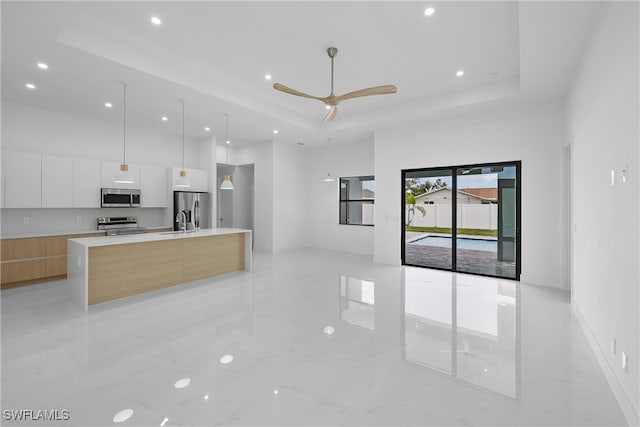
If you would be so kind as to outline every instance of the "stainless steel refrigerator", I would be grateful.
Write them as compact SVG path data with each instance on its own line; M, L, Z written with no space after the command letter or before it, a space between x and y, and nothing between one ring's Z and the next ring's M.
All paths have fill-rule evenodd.
M187 230L211 228L210 197L210 193L194 192L174 191L173 211L173 229L177 231L180 230L182 215L178 216L180 212L184 212L186 217Z

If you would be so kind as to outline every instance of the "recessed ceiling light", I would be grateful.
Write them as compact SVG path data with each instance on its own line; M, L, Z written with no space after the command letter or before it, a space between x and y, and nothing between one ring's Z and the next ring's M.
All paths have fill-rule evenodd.
M158 26L162 24L162 22L160 18L156 16L152 16L150 19L150 20L154 25Z
M210 127L206 127L203 129L207 132L211 131L210 130Z
M108 102L105 102L104 106L107 108L111 108L113 107L112 103Z
M464 75L464 71L463 70L459 70L456 72L456 76L460 77Z
M231 363L232 362L234 358L232 355L228 354L225 355L220 358L220 363L225 364Z
M168 121L168 117L164 116L162 116L161 119L163 121Z
M273 77L269 74L266 74L265 77L266 80L271 80L272 78Z
M37 87L33 84L31 83L27 83L26 82L25 87L32 90L36 88Z
M46 63L40 62L38 64L37 62L37 67L44 70L48 69L49 67Z
M430 7L425 9L424 14L427 16L431 16L435 13L435 9L432 7Z
M232 141L228 140L227 139L226 144L230 144L231 142Z
M279 133L277 129L274 129L273 132L274 134L278 134Z
M129 408L121 411L115 414L113 418L113 422L116 423L120 423L125 421L130 418L133 414L134 410Z
M325 104L325 109L327 110L331 109L331 106L327 104L326 106Z
M192 380L188 377L177 380L174 384L174 387L178 389L187 387L190 383L191 381Z

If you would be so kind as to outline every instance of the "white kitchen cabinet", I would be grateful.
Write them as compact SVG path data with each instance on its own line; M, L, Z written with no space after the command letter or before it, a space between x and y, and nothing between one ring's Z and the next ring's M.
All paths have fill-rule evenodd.
M100 196L101 182L101 162L98 160L73 158L73 207L84 208L98 208L101 204Z
M41 199L42 181L41 166L42 156L37 153L16 152L6 151L4 154L5 161L4 174L5 196L5 207L10 208L40 208L42 205Z
M205 192L210 192L209 183L209 176L208 171L204 170L185 168L187 176L191 182L191 188L178 187L174 186L176 181L182 168L178 167L173 167L172 169L171 186L174 191L182 191Z
M141 207L167 207L167 197L169 190L167 167L144 165L140 165L140 172Z
M63 157L46 155L42 155L42 208L68 208L73 206L73 159L68 157Z
M140 165L132 164L128 163L129 172L133 178L134 182L129 184L119 183L113 182L120 169L120 162L102 161L101 164L101 188L117 188L136 189L140 189Z

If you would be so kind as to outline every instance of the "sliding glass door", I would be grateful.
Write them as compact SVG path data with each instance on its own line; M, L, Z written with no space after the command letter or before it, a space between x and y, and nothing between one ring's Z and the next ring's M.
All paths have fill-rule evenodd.
M402 258L403 264L520 280L520 162L500 162L502 163L406 170L402 171L403 200L402 243Z
M455 199L452 192L453 174L452 168L406 171L403 181L404 185L404 245L405 249L404 258L405 264L451 270L453 266L452 231L452 218Z

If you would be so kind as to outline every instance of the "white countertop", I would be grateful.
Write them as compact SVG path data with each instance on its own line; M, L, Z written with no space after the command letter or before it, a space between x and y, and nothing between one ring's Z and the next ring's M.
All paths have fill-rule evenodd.
M3 233L0 237L2 239L12 239L27 238L50 237L71 235L99 233L104 234L107 232L104 230L91 229L93 230L73 231L67 231L69 232L61 231L48 232L14 233ZM152 232L153 230L157 230L167 228L171 228L171 226L164 227L151 227L147 228L148 232Z
M88 247L92 247L114 245L135 243L167 240L202 237L229 234L246 233L250 233L251 230L232 228L216 228L212 229L202 229L190 232L180 232L150 233L112 236L90 237L74 239L70 239L70 241L78 243Z

